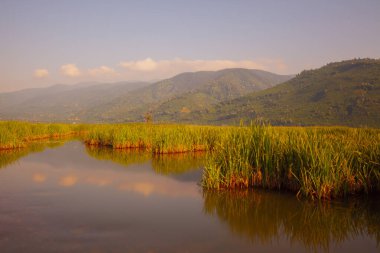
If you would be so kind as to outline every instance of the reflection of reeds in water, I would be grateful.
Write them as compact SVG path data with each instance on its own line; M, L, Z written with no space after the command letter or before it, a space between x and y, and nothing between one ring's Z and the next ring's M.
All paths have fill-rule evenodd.
M202 153L192 153L170 154L152 155L151 152L148 152L143 149L113 149L109 147L102 147L86 146L86 150L89 155L99 160L108 160L120 164L124 166L128 166L134 164L139 164L147 162L151 160L152 162L152 166L155 172L166 175L171 174L180 174L188 171L200 169L203 165L205 155Z
M60 146L64 144L64 142L62 141L46 141L42 142L32 142L25 148L20 148L4 150L0 150L0 168L4 167L11 164L19 159L32 153L41 152L47 148L47 147L51 148Z
M248 238L253 242L270 243L274 243L281 237L286 238L291 242L300 243L309 249L316 251L320 249L328 251L333 244L339 244L361 235L368 235L374 239L379 245L380 239L380 203L375 201L363 200L352 200L346 203L322 203L299 201L295 198L288 195L264 192L254 192L250 190L220 191L205 190L203 193L204 201L204 209L206 214L216 216L222 221L227 223L232 233Z
M160 174L166 175L171 174L181 174L186 172L200 169L204 164L205 153L182 153L180 154L155 155L154 155L152 159L152 166L155 171Z
M114 149L107 147L102 147L86 146L86 151L90 156L95 158L99 160L106 160L114 162L120 164L124 166L128 166L134 164L139 164L144 163L149 161L151 157L151 154L143 150L139 149Z

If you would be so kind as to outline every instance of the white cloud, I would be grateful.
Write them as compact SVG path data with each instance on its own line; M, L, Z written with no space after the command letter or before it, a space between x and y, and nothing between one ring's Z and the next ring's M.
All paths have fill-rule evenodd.
M38 78L43 78L48 76L49 75L49 71L46 69L36 69L34 72L34 76Z
M114 70L115 69L103 65L97 68L90 69L89 68L88 73L93 76L106 75L114 75L118 73Z
M65 64L67 65L62 65L61 68L61 73L67 76L72 77L80 76L81 74L79 69L77 68L75 64Z

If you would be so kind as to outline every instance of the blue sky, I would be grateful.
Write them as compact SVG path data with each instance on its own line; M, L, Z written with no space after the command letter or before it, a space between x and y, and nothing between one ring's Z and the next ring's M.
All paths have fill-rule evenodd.
M304 69L317 68L329 62L359 57L380 58L380 0L374 0L320 0L310 1L298 0L278 1L270 0L265 1L221 0L164 1L154 0L125 1L107 0L102 1L70 0L59 1L49 0L0 0L0 92L33 87L42 87L58 83L74 83L87 81L155 80L168 77L184 71L213 70L231 67L257 68L283 74L294 74Z

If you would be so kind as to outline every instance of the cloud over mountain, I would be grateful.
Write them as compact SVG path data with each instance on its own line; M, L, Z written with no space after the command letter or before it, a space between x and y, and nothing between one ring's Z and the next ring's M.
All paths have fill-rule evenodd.
M61 73L66 76L72 77L76 77L81 75L81 73L80 71L75 64L66 64L61 66Z

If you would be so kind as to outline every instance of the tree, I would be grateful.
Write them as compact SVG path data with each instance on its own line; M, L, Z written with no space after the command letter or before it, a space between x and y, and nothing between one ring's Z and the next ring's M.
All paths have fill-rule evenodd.
M146 112L144 115L144 121L147 123L152 123L153 121L153 117L152 112L148 111L150 112Z

